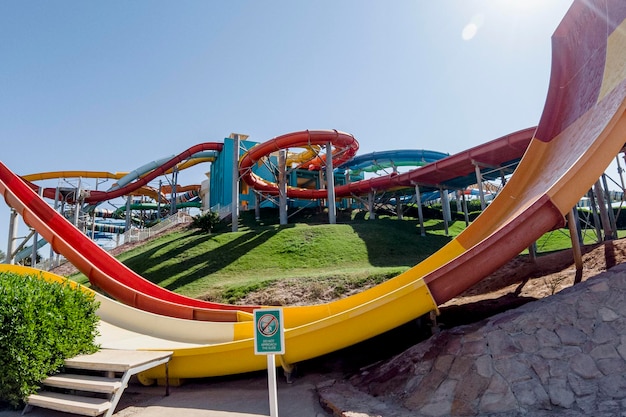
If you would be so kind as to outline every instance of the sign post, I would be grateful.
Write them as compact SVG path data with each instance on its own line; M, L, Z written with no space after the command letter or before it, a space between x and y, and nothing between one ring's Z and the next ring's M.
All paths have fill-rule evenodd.
M270 417L278 417L278 406L275 357L275 354L284 354L284 330L282 309L278 308L274 309L259 309L253 310L255 327L254 340L255 355L267 355L269 397L270 409Z

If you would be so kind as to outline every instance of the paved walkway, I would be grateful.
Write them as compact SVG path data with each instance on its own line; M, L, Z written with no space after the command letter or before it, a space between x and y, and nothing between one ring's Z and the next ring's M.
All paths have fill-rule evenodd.
M621 264L608 271L552 296L494 316L481 322L444 331L408 349L401 354L351 379L350 383L330 374L305 375L288 385L283 378L278 378L278 407L280 417L321 417L325 416L358 417L518 416L607 417L626 416L626 264ZM254 417L270 415L266 373L252 375L190 382L172 389L169 397L164 396L163 387L144 387L135 383L127 389L117 409L116 417L164 417L183 415L193 417ZM59 417L65 414L35 408L29 417ZM18 417L20 412L0 411L0 417Z
M250 417L269 416L269 396L267 388L267 375L262 373L250 376L225 379L198 380L186 383L178 387L172 387L169 397L164 397L164 387L146 387L134 382L126 389L116 410L115 417L169 417L175 416L196 417ZM316 382L326 377L322 375L312 375L297 380L288 385L283 378L278 377L278 409L280 417L326 417L330 415L324 411L319 402L316 392ZM26 417L67 417L67 414L38 408L34 408ZM21 411L0 411L0 417L17 417L21 415Z

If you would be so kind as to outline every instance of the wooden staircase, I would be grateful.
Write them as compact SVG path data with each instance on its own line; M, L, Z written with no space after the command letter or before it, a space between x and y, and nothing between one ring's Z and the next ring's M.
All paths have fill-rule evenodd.
M64 372L47 378L42 383L42 390L36 394L30 395L27 400L27 404L22 413L27 413L33 406L56 410L67 413L89 416L98 416L105 413L105 417L112 416L124 390L132 376L138 373L157 366L164 365L168 381L167 368L172 352L154 351L102 350L92 355L82 355L66 360L64 366ZM169 386L166 385L166 395L169 395Z

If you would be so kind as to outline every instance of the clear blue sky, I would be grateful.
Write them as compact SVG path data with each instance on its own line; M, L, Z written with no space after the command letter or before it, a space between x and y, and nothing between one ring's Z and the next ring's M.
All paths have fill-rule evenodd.
M18 174L63 170L130 171L148 162L177 153L196 143L221 140L232 132L243 133L260 142L285 133L306 129L336 129L352 133L360 143L360 152L413 148L454 153L537 123L544 105L550 72L551 36L573 0L443 0L189 1L88 1L7 0L0 2L0 115L1 161ZM5 250L9 211L4 201L0 201L0 249ZM200 183L208 166L187 172L180 183Z

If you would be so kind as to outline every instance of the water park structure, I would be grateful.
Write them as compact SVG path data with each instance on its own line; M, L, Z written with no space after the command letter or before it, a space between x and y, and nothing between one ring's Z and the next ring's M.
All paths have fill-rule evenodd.
M231 154L233 186L231 202L233 220L238 215L240 195L248 195L247 206L260 207L262 197L267 201L277 198L283 216L287 199L324 201L328 208L336 207L336 198L360 198L373 204L377 192L412 189L417 199L424 190L459 189L485 176L483 169L499 176L514 163L517 169L491 204L460 235L430 257L409 270L377 286L346 298L316 306L284 306L286 352L280 357L282 366L289 372L292 364L347 347L430 313L507 262L547 232L567 224L573 228L573 207L596 183L615 156L623 151L626 135L626 13L626 4L620 0L576 0L553 35L552 71L546 103L538 126L496 139L462 153L437 159L413 170L360 180L350 172L339 184L334 181L335 167L357 170L361 162L354 159L359 145L350 134L333 130L312 130L286 134ZM219 304L183 297L148 282L111 257L42 198L54 198L55 189L41 190L0 163L0 191L8 205L54 249L80 269L91 281L114 299L101 298L101 343L104 348L173 351L168 375L171 380L242 373L265 368L265 359L254 354L251 311L262 306L239 306ZM222 153L229 142L198 144L134 176L131 181L108 191L90 191L83 194L81 204L92 204L126 195L207 150ZM325 187L303 180L287 181L287 167L325 172ZM165 367L157 367L139 375L145 383L165 378ZM304 148L298 157L290 159L285 149ZM274 171L279 181L270 181L261 168ZM241 149L240 137L233 137L232 150ZM20 267L8 264L0 269L17 271ZM228 201L226 187L221 190L224 204ZM42 272L43 278L58 279ZM215 178L216 185L228 182ZM578 241L572 240L575 254Z

